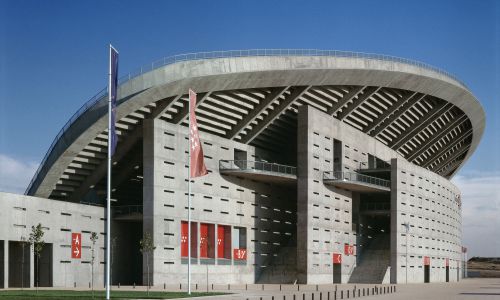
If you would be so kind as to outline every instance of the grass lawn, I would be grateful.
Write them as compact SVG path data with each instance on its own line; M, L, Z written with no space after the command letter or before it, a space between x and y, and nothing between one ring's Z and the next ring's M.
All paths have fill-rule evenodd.
M19 300L41 299L62 300L76 299L80 300L99 299L105 299L105 291L95 291L93 299L91 291L56 290L39 290L38 292L34 290L10 290L8 291L0 291L0 300L8 299ZM193 293L189 296L186 292L166 292L150 291L148 296L146 291L117 291L113 290L111 293L111 299L164 299L181 298L220 295L225 293L198 293L200 292Z

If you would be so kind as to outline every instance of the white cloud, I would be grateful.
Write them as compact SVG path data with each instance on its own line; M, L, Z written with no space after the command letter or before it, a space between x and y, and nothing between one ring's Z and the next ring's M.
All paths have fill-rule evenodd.
M462 214L463 236L463 243L468 249L468 256L493 256L500 257L500 244L498 237L500 234L500 172L484 172L474 171L458 175L452 180L460 189L462 193Z
M25 190L28 185L38 166L38 164L34 162L23 161L8 156L0 153L0 191L7 192L18 193L22 194Z

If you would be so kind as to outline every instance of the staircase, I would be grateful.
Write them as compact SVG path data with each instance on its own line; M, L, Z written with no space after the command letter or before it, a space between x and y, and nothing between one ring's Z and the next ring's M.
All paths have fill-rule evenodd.
M380 235L376 235L363 251L361 258L357 265L354 269L351 276L350 275L349 283L372 283L379 284L383 282L387 270L390 265L390 234L382 234Z

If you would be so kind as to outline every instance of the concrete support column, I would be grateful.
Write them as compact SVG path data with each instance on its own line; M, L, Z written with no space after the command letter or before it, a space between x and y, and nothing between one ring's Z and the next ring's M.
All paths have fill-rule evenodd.
M9 276L9 249L8 244L9 246L9 242L8 240L4 240L3 245L3 262L4 260L3 272L4 276L3 281L3 286L4 288L8 288Z
M155 184L155 165L154 161L155 153L155 119L146 119L143 123L143 234L147 233L151 234L156 245L161 240L157 235L163 232L160 230L155 230L154 218L155 212ZM149 265L150 284L154 285L155 255L154 252L149 254L150 267ZM147 264L146 255L144 255L142 261L143 259L143 284L147 284ZM157 247L157 252L159 247Z
M30 287L35 287L35 259L34 254L33 247L31 244L28 248L29 250L29 254L30 260L29 258L30 268Z
M297 275L299 283L308 283L308 275L309 271L308 254L309 241L308 240L310 228L309 223L309 181L310 173L309 166L309 142L310 138L308 106L301 106L299 109L298 119L297 142L297 216Z
M390 267L391 265L390 274L390 282L394 284L398 283L398 272L400 267L398 254L399 238L400 225L399 218L398 191L397 187L398 185L398 159L391 159L391 190L390 207L391 217L390 224L391 228L390 233Z

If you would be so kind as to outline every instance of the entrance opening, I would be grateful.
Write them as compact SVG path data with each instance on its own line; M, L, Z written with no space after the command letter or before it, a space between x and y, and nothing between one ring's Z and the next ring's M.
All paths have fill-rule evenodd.
M333 283L342 283L342 277L341 279L342 273L342 264L333 264Z
M424 268L424 283L429 283L430 281L430 265L425 265Z
M449 282L449 266L446 266L446 282Z
M8 280L8 287L30 287L30 261L31 257L30 252L30 247L28 243L24 242L10 241L8 244L9 258L8 265L9 263Z
M236 149L235 147L234 152L234 160L235 165L242 169L246 169L247 167L247 152L242 150Z
M111 282L115 285L127 285L140 284L142 280L143 261L142 256L139 250L139 242L143 235L143 231L142 222L130 221L123 221L114 221L112 225L111 250Z
M35 286L44 287L52 287L52 272L53 274L52 265L53 267L52 260L52 244L46 243L43 248L43 249L39 258L36 255L34 258L34 262ZM29 247L25 247L25 251L29 252Z

